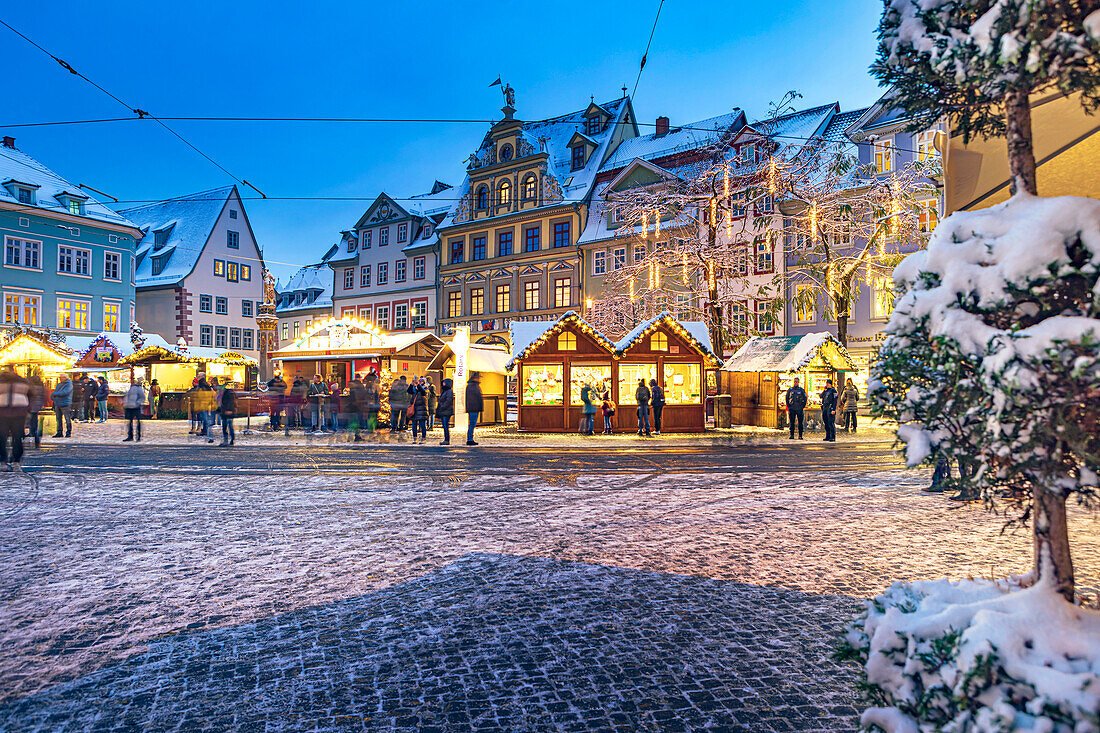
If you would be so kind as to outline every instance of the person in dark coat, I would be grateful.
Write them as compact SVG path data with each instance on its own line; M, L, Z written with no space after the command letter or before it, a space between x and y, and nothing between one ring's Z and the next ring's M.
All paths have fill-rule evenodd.
M279 372L276 372L274 377L266 383L268 389L268 393L270 418L270 425L272 430L280 430L283 418L284 404L286 400L287 384Z
M417 435L419 432L421 444L425 442L428 416L428 393L424 378L422 376L419 381L413 386L412 405L414 413L412 418L413 430L413 439L415 443Z
M71 437L72 423L72 406L74 398L75 384L67 375L63 373L57 386L52 392L51 397L57 428L53 437L57 438L64 437ZM65 428L65 434L62 433L63 423Z
M320 374L313 375L313 381L309 384L307 393L311 417L312 431L319 433L324 431L323 412L325 403L329 396L329 389L327 385Z
M98 384L96 389L95 398L98 404L100 418L98 422L102 423L107 421L108 417L108 404L109 386L106 378L102 376L98 378Z
M428 397L428 429L434 429L435 413L438 402L438 395L433 381L427 377L426 382Z
M441 424L443 430L444 438L440 445L450 445L450 420L454 414L455 406L454 404L453 379L444 379L442 383L442 390L439 395L438 402L435 413Z
M390 410L390 433L396 433L403 429L402 415L404 415L407 404L408 394L407 392L408 386L404 376L399 379L394 381L391 385L388 392L388 398Z
M41 438L39 420L39 415L46 403L46 388L39 374L32 374L28 379L29 412L27 422L28 432L33 437L35 448L39 448Z
M478 372L471 372L466 388L465 399L465 406L468 417L467 446L476 446L477 444L474 440L474 431L480 415L484 411L483 396L480 384L480 376Z
M379 382L377 378L371 379L369 374L368 379L365 389L365 409L367 417L367 427L368 433L374 433L378 426L378 416L381 409L381 394L379 390Z
M596 395L595 391L587 382L582 387L580 396L583 404L582 411L582 415L584 419L584 434L590 436L594 435L594 421L597 408L594 402Z
M788 413L788 419L791 439L795 439L795 423L797 420L798 430L798 438L803 440L804 424L804 412L808 399L805 389L800 386L800 380L795 378L793 384L786 392L785 400Z
M638 435L642 437L644 429L644 436L650 436L651 434L649 411L649 402L651 398L651 393L646 384L644 379L640 379L636 392L637 413L638 417Z
M665 405L665 395L663 389L655 379L651 379L649 384L651 393L651 403L653 414L653 430L656 435L660 435L661 431L663 409Z
M95 417L95 411L97 399L97 394L99 385L96 381L86 376L84 382L84 402L85 406L84 413L84 422L93 422Z
M72 418L78 422L82 422L84 413L84 387L82 379L77 378L72 380L72 393L71 398Z
M23 441L25 424L30 407L29 395L29 386L26 380L15 372L13 367L7 366L0 375L0 462L5 462L9 471L18 470L23 453ZM8 451L9 439L11 448L10 455Z
M838 395L832 384L832 380L826 380L826 387L821 394L821 407L822 419L825 427L826 437L822 440L830 442L836 442L836 429L835 425Z
M230 384L226 381L219 396L218 412L220 413L222 421L223 440L219 447L226 447L234 445L235 441L235 434L233 422L237 411L235 391Z
M348 385L347 410L349 417L349 427L353 428L354 442L360 442L364 439L360 434L361 427L365 426L365 415L367 411L367 389L357 373Z
M611 395L610 390L606 389L603 392L601 405L604 421L604 434L610 435L613 434L614 420L613 420L616 410L615 404L611 399Z

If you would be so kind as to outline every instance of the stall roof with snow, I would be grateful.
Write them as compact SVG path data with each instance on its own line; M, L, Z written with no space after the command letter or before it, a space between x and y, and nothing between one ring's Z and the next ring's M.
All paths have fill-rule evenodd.
M621 356L625 352L636 344L640 340L651 334L663 326L673 331L704 356L708 366L712 368L718 366L720 362L712 350L709 330L706 323L697 321L680 321L673 316L668 311L664 311L655 317L640 324L633 329L614 345L615 352Z
M467 369L474 372L485 373L508 374L507 365L511 355L505 346L495 345L470 344L467 353ZM451 343L445 343L443 347L435 357L429 366L428 370L443 370L449 360L453 358L454 354Z
M817 366L842 371L853 371L857 368L848 352L833 335L827 332L818 332L797 336L781 336L755 337L749 340L722 365L721 370L729 372L768 372L789 373Z
M414 333L386 334L374 325L353 316L314 322L313 327L289 345L271 354L271 360L289 361L351 359L368 359L394 355L421 344L431 359L443 345L443 341L429 331Z
M512 369L517 361L525 359L546 343L551 336L572 325L610 353L614 352L616 346L600 332L592 326L575 311L569 310L554 321L511 321L510 332L512 347L511 357L505 365L508 370Z

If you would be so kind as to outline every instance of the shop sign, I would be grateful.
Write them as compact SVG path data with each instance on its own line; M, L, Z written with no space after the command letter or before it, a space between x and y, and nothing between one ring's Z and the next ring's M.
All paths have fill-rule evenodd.
M93 358L95 362L104 363L109 363L113 361L114 355L114 349L111 347L97 347Z

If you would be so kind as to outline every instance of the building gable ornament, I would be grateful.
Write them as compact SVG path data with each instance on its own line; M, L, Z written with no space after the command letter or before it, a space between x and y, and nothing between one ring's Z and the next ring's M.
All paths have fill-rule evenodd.
M533 265L529 265L522 270L520 274L523 275L538 274L542 274L542 268L538 266Z
M541 204L546 205L561 202L564 198L561 186L555 177L548 173L542 177L542 191Z
M465 280L468 282L480 282L485 280L485 277L480 273L475 272L467 275Z
M461 284L462 280L460 277L455 276L451 276L444 279L444 285L456 285Z
M574 262L570 261L560 261L553 264L550 271L571 270L574 268Z
M510 277L512 273L510 273L508 269L502 269L499 269L492 273L491 277L495 278Z

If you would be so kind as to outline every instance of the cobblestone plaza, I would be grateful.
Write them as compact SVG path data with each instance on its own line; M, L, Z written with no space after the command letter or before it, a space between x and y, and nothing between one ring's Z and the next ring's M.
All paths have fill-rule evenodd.
M572 451L526 448L470 450L329 447L244 449L230 457L198 445L132 449L86 445L29 459L28 473L0 477L0 730L663 730L832 731L856 728L855 671L831 660L840 628L869 596L898 579L987 576L1026 571L1030 563L1029 534L1002 531L1003 517L920 493L928 474L902 469L885 446L807 444L790 447L605 449ZM1071 514L1080 586L1095 593L1100 550L1094 519L1077 510Z

